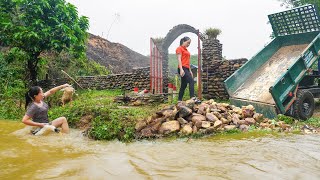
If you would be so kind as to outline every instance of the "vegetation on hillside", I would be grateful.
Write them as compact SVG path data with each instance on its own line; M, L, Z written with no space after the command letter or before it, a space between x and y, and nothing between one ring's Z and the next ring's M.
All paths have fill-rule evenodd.
M296 7L308 4L314 4L318 6L316 7L320 7L320 0L278 0L282 2L281 6L284 6L288 8Z
M24 94L32 83L33 84L40 79L44 79L47 73L51 77L61 77L61 69L74 76L81 75L93 75L108 74L109 72L106 68L92 61L88 61L85 55L85 45L87 39L88 19L83 16L79 16L75 6L62 0L45 0L33 1L29 0L9 1L0 1L0 100L0 118L9 119L15 119L20 116L24 109Z
M89 60L86 58L73 58L70 54L66 52L63 52L58 55L49 55L45 56L44 61L46 61L42 66L40 71L39 72L39 79L43 79L45 78L45 74L49 74L49 78L66 77L61 74L61 70L63 70L69 74L73 76L84 76L101 75L105 75L110 74L110 72L106 67L101 65L95 61Z
M24 104L25 98L24 94L25 94L28 88L28 80L26 77L27 72L25 70L25 66L26 62L25 53L17 48L12 48L8 51L4 52L0 52L0 105L0 119L14 119L19 118L24 111ZM84 58L79 59L71 58L70 59L67 53L62 53L58 56L48 56L41 57L39 68L39 78L43 80L48 73L50 78L62 77L61 70L64 70L73 76L90 75L105 75L109 73L107 69L99 64L93 61L89 61Z
M0 118L11 119L16 117L22 113L22 108L21 110L24 95L25 87L25 71L24 67L25 57L25 53L16 48L12 48L6 53L0 53L0 105L1 103L0 110Z
M28 76L34 85L36 83L39 67L43 62L41 58L41 54L48 51L52 51L60 53L64 50L77 57L84 57L85 53L85 46L89 24L88 18L83 16L79 16L75 6L63 0L41 0L33 1L29 0L9 1L5 0L0 2L0 41L4 47L17 48L24 53L24 56L27 62Z
M7 119L15 119L21 116L24 111L24 95L30 84L34 84L36 80L45 78L47 73L51 77L61 77L61 69L74 76L81 75L91 75L108 74L109 72L106 68L92 61L88 61L85 55L85 45L87 37L88 19L83 16L79 16L75 6L62 0L55 1L49 0L29 1L31 0L11 1L0 1L0 98L0 118Z

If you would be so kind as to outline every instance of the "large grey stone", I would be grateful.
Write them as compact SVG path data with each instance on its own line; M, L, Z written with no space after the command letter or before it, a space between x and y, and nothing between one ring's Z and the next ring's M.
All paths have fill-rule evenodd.
M216 128L220 127L222 125L222 121L218 120L217 122L216 120L213 127Z
M191 126L188 124L186 125L181 129L181 133L184 134L189 135L190 133L191 135L193 131Z
M179 131L180 129L180 123L177 121L167 121L169 122L164 122L161 126L159 130L160 134L167 134L173 132Z
M207 113L206 115L206 119L209 121L214 122L218 120L220 120L212 113Z

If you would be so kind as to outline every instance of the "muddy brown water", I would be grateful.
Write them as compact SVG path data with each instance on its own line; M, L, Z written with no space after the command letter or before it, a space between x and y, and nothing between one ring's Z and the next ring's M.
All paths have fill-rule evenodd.
M269 93L269 88L274 85L275 81L279 79L283 73L285 73L288 68L292 66L304 49L309 45L307 43L302 45L298 45L286 46L282 47L265 63L243 84L241 85L235 93L234 96L238 98L267 103L271 104L275 104L273 99L271 93Z
M142 141L126 144L115 141L109 142L92 141L82 137L80 132L73 129L69 135L52 134L44 137L38 137L24 134L20 129L24 126L20 123L9 121L0 121L0 155L0 179L109 179L122 179L126 178L137 179L245 179L320 179L320 135L267 135L248 133L233 135L215 136L198 139L190 139L146 141Z

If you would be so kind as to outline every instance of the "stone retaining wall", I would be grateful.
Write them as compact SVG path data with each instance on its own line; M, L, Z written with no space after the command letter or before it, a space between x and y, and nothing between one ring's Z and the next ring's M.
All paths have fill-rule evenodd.
M227 92L224 86L224 81L238 69L248 60L244 58L232 60L224 60L222 56L222 44L216 39L204 39L203 42L202 58L203 64L202 68L203 72L202 74L203 90L202 94L204 98L209 99L228 99L229 97Z
M132 90L134 87L138 87L140 90L143 89L149 89L150 85L150 67L146 67L144 68L134 69L133 73L115 74L104 76L86 76L78 77L77 80L80 85L84 88L89 89L96 89L100 90L105 89L120 89L124 88L128 90Z
M202 75L203 87L203 97L207 99L228 99L229 97L227 92L224 86L224 81L230 76L245 63L247 62L247 59L243 58L243 59L228 60L220 61L216 60L211 62L210 64L203 68L206 68L205 73L204 71Z
M99 90L106 89L121 89L125 88L127 90L131 90L135 87L139 87L139 90L145 89L149 89L150 85L150 67L145 67L143 68L138 68L133 70L133 73L117 74L108 75L102 76L85 76L77 77L76 79L77 81L83 88L88 89L95 89ZM39 86L44 87L42 88L48 89L61 84L68 83L73 84L76 86L72 81L66 78L61 78L63 79L53 79L43 80L38 82Z

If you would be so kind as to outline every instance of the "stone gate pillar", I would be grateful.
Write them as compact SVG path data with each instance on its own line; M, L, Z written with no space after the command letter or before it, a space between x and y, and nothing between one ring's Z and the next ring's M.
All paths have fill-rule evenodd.
M213 83L214 79L213 78L218 72L218 71L217 67L213 66L215 60L216 61L222 61L222 45L218 39L208 38L207 38L203 40L202 45L202 71L203 69L202 76L202 86L203 84L202 94L204 98L209 99L214 97L214 90Z

